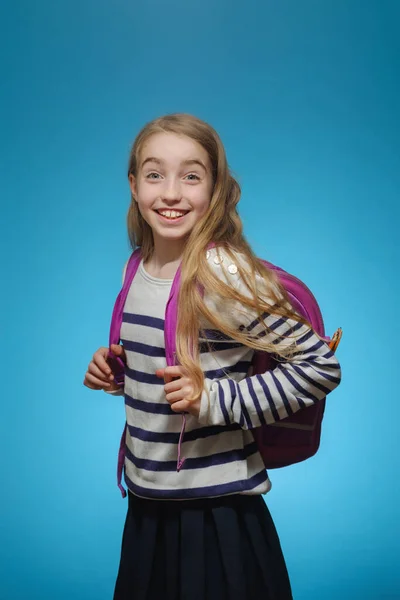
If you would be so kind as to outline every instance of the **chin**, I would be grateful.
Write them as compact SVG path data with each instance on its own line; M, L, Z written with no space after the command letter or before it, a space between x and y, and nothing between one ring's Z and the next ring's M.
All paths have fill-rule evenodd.
M190 234L190 232L181 233L175 232L177 233L172 233L172 232L166 235L160 235L163 239L170 240L183 240L187 238Z

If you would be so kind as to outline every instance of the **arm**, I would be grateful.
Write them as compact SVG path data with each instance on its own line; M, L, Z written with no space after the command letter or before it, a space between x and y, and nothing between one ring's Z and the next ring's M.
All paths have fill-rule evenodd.
M284 362L279 363L274 370L244 378L239 382L228 378L213 382L209 388L210 402L205 391L201 400L200 422L211 425L220 425L237 423L244 429L252 429L264 424L270 424L285 418L301 409L311 405L320 400L337 387L341 379L340 365L330 348L306 325L268 315L266 319L267 324L280 334L290 333L290 329L294 327L300 336L297 340L298 346L294 355ZM259 324L260 333L264 333L263 327Z
M229 319L234 320L237 327L246 327L251 334L259 337L265 336L268 343L292 344L295 339L297 347L289 359L282 359L274 370L261 374L249 376L238 382L228 377L215 381L205 380L210 398L204 390L201 400L199 421L203 424L214 425L228 425L236 422L244 429L252 429L264 424L270 424L283 419L302 409L319 401L332 391L340 383L341 375L340 366L333 352L308 326L267 312L263 318L272 332L267 333L261 323L252 315L244 315L237 304L231 305L220 305L210 298L206 301L215 314L222 314L224 310L229 311ZM238 274L232 275L228 274L228 281L246 295L246 290ZM210 260L209 264L222 278L222 272ZM291 338L279 337L284 335L295 336Z

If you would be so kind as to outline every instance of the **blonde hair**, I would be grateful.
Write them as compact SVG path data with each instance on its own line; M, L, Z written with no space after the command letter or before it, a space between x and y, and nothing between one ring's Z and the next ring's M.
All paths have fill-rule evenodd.
M230 172L223 145L216 131L208 124L192 115L184 114L170 114L156 119L145 125L136 138L130 153L128 174L137 177L141 150L145 142L154 134L163 132L186 136L197 142L207 151L212 167L213 186L210 204L207 211L194 227L189 236L183 252L181 266L181 283L178 301L178 316L176 346L178 362L191 373L194 385L193 399L198 398L204 389L204 375L200 365L199 338L201 330L200 317L205 318L213 327L234 340L256 350L265 351L284 357L293 351L293 344L266 343L265 338L252 336L246 329L239 330L210 311L204 302L202 291L206 294L218 295L222 298L239 302L245 311L256 312L261 323L269 331L262 318L264 312L291 318L306 323L290 306L287 295L274 272L266 267L254 254L243 234L243 226L237 210L241 192L239 185ZM237 265L239 275L250 294L244 295L215 275L207 263L206 252L211 243L224 250ZM140 213L137 203L132 198L128 214L128 232L132 248L140 247L144 263L149 260L154 250L153 232ZM264 281L267 292L263 298L256 280L257 274ZM234 252L238 252L243 256L245 268L235 257Z

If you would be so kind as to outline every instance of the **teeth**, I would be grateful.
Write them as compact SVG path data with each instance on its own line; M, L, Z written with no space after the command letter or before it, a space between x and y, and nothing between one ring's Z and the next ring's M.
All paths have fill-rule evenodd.
M176 218L184 215L185 213L172 210L166 210L164 211L159 211L160 214L165 217L170 218Z

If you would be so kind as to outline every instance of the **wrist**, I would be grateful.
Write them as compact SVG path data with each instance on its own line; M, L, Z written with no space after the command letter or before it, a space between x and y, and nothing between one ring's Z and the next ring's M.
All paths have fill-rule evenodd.
M200 424L204 425L208 424L209 419L210 407L210 391L205 388L202 393L200 399L200 406L198 420Z
M104 392L108 394L119 396L124 395L124 387L122 386L115 389L103 389Z

